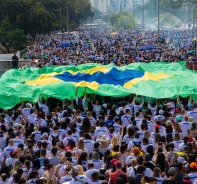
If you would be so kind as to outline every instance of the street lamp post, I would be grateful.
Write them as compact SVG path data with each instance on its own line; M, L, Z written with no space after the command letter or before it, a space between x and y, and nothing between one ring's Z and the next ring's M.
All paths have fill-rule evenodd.
M61 8L62 10L61 6L59 6L60 10L60 29L62 32L62 17Z
M144 0L142 0L142 29L144 29Z
M160 0L157 0L158 5L157 9L158 7L158 43L160 43Z
M67 32L69 32L69 28L68 25L69 27L68 22L68 7L66 8L67 10Z

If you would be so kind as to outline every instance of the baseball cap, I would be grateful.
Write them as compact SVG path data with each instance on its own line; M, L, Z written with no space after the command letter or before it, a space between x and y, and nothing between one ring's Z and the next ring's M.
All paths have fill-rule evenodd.
M114 165L117 160L118 162L118 160L114 158L114 159L111 160L111 164Z
M15 123L14 126L14 128L20 127L20 124L19 123Z
M115 164L115 168L116 167L119 169L123 168L122 167L122 163L119 161L117 161L113 164Z
M144 158L145 161L151 160L151 157L149 153L145 153Z
M178 157L177 162L182 164L186 164L187 162L188 161L184 161L186 160L182 157Z
M160 126L156 124L155 127L155 129L159 129L160 127Z
M190 168L193 169L197 169L197 164L194 162L193 161L190 165Z
M42 139L44 137L48 137L48 133L44 132L42 135Z
M159 110L159 114L161 115L165 112L163 110Z
M11 152L9 153L11 157L17 154L19 152L16 150L11 150L13 151L9 151Z
M189 104L188 108L189 107L190 108L194 108L194 105L193 104Z
M175 176L173 175L177 174L177 169L175 167L171 167L168 172L170 174L168 175Z
M102 105L104 106L102 107L107 108L107 104L106 103Z
M176 118L178 121L182 121L182 117L183 116L179 115L177 116L176 117Z

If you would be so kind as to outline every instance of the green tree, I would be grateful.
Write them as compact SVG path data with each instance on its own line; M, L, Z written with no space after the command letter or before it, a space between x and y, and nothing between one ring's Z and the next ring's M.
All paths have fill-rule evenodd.
M20 49L24 49L27 42L27 37L24 33L24 31L16 28L13 28L11 24L8 21L4 20L1 22L0 29L0 39L1 45L5 47L8 53L10 53L10 48ZM5 54L5 51L1 49Z
M171 28L175 28L173 27L177 28L181 27L182 22L181 19L180 19L172 14L168 13L162 13L160 16L160 24L166 27Z

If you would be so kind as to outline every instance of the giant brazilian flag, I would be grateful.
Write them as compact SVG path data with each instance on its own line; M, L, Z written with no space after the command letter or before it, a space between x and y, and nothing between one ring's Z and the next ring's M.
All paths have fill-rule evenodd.
M8 71L0 78L0 108L11 108L15 105L20 102L20 96L25 100L31 100L36 102L39 94L41 94L59 99L70 99L75 98L76 87L78 87L78 96L83 95L85 86L88 94L96 94L106 96L120 97L129 95L133 93L145 96L157 98L167 98L176 97L177 95L186 96L190 94L197 95L197 75L196 73L185 68L185 62L177 62L175 63L136 63L125 66L119 67L112 64L108 65L92 64L85 64L77 66L54 66L46 67L41 69L37 68L30 68L14 70L14 69Z

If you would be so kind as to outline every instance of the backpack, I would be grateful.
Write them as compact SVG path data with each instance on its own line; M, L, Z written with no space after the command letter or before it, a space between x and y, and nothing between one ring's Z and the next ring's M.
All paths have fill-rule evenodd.
M56 137L52 135L51 134L52 140L52 145L55 146L56 146L56 143L59 142L59 138L58 140L59 136L58 134Z
M56 125L58 121L58 120L57 116L56 118L52 118L52 119L55 123Z
M141 142L142 141L138 142L133 141L133 144L136 146L141 146Z
M15 157L10 164L10 162L9 161L9 166L8 166L10 169L11 171L13 168L12 164L15 159Z

